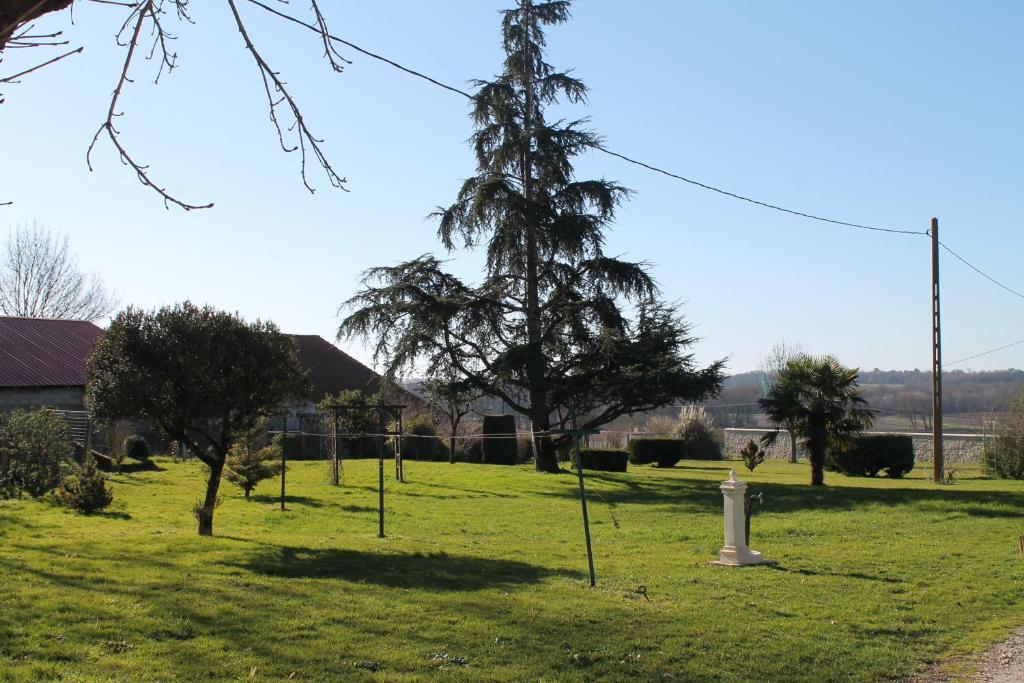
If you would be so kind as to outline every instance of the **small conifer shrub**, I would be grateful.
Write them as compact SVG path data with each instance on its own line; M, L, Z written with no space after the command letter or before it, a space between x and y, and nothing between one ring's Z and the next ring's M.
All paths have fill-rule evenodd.
M99 470L93 457L86 455L82 465L72 464L66 465L56 492L57 497L62 503L83 513L88 514L106 507L113 501L113 494L106 484L106 478Z

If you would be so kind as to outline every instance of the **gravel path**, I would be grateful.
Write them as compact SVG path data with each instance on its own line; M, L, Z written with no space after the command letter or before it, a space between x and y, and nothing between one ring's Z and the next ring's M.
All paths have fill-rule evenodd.
M965 679L955 678L943 673L941 665L936 665L908 679L903 683L949 683L956 680L966 681L970 683L1024 683L1024 627L1016 631L1010 638L994 646L982 653L974 660L977 670L973 675Z
M984 653L981 657L979 671L972 679L978 683L1024 683L1024 629L1020 629L1009 639L995 646Z

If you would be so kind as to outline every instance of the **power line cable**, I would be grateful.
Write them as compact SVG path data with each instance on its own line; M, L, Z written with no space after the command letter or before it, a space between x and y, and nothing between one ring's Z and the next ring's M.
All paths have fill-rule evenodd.
M971 356L947 363L943 363L943 368L954 365L971 360L997 352L1022 344L1024 344L1024 338L1006 345L976 354Z
M699 188L769 209L812 220L852 228L892 234L920 235L929 236L929 232L866 225L834 219L788 208L742 195L677 174L608 149L602 145L597 145L596 149L608 155ZM331 40L441 88L471 100L477 99L473 94L442 82L423 73L368 50L332 34L328 33L326 37ZM941 241L939 243L943 249L983 277L1004 290L1024 300L1024 294L1005 285L969 262ZM257 0L247 1L283 19L324 36L321 28L275 9ZM944 365L951 365L992 353L1019 344L1018 342Z
M380 61L409 74L427 81L437 86L475 101L474 96L467 92L449 85L380 55L372 52L332 34L326 34L326 37L332 41L346 46L376 60ZM257 0L247 0L252 4L257 6L281 18L313 31L324 36L323 30L315 25L308 23L273 8Z
M613 151L602 145L597 145L596 149L606 154L647 169L709 191L766 208L817 221L853 228L894 234L927 235L927 231L917 231L873 226L838 220L783 207L778 205L758 200L679 175ZM329 33L325 35L330 40L346 46L374 59L378 60L413 76L427 81L434 85L472 100L477 99L474 95L419 72ZM321 28L275 9L258 0L247 1L281 18L324 36Z
M889 233L915 235L927 235L927 231L918 231L879 227L853 223L829 218L790 209L744 196L679 175L610 150L602 146L598 145L597 149L605 153L633 164L701 188L743 201L796 216L847 227Z
M950 254L980 275L994 284L1012 294L1020 298L1024 299L1024 294L1011 288L997 280L969 262L956 252L940 241L940 246Z

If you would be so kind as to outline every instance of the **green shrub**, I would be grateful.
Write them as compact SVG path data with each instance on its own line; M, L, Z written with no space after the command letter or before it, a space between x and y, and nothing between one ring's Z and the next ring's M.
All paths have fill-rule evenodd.
M105 508L113 501L113 493L107 488L105 476L97 469L95 458L87 454L82 465L72 463L66 464L56 494L58 499L66 505L86 514Z
M61 466L72 459L74 447L67 425L52 409L44 408L32 411L18 409L7 415L0 415L0 497L19 497L25 492L34 497L39 497L56 487L61 477Z
M482 421L482 462L486 464L515 465L518 459L518 442L516 434L516 424L514 415L484 415Z
M403 423L404 434L401 440L401 454L403 458L411 460L432 461L440 461L448 458L448 448L438 436L438 427L428 415L416 415Z
M132 434L126 437L122 445L121 452L123 455L131 458L137 461L144 462L149 460L151 456L151 448L149 443L143 436L136 434Z
M474 464L481 464L483 461L483 439L478 435L474 435L473 438L467 439L462 442L462 450L457 455L458 461Z
M764 462L766 452L760 448L759 444L755 440L751 439L748 443L740 452L743 461L745 465L750 472L754 471L758 465Z
M584 469L614 472L626 472L630 453L624 449L600 448L585 448L580 450L580 461ZM576 463L576 450L572 449L571 461L574 467Z
M673 467L683 456L683 443L680 439L664 438L634 438L628 442L629 462L634 465L653 464L659 467Z
M986 471L991 475L999 478L1024 480L1024 394L1011 400L1008 412L996 425L991 439L986 439L983 452L982 461Z
M283 439L277 437L270 446L262 448L255 448L252 443L240 442L233 445L225 463L225 478L243 490L245 497L249 498L251 493L261 481L278 476L282 470L281 456Z
M691 405L681 409L679 423L673 435L682 442L682 455L683 459L708 460L722 460L722 447L714 437L713 430L713 421L711 417L703 406Z
M896 435L867 435L854 438L849 447L830 449L825 465L827 470L840 472L849 476L866 476L873 477L883 470L887 476L893 478L901 478L914 468L914 454L912 437Z

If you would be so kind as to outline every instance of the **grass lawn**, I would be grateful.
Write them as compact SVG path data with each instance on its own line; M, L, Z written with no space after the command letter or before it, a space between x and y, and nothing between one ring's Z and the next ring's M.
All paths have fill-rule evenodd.
M265 482L251 502L225 482L213 538L198 538L189 511L204 487L201 465L160 460L158 470L115 476L113 511L86 517L39 501L0 501L0 680L125 680L487 681L876 681L897 678L938 657L981 648L1024 623L1024 560L1017 551L1017 536L1024 532L1024 483L987 480L963 469L958 486L928 484L921 468L904 481L855 479L829 473L825 489L811 490L808 466L771 462L744 478L766 496L754 519L751 546L780 563L774 567L727 569L708 566L723 542L719 483L736 463L684 462L670 471L633 466L628 474L591 474L588 480L598 586L589 588L575 476L534 474L529 468L406 462L407 484L387 483L387 539L376 538L376 461L347 461L343 488L329 487L327 463L295 463L290 466L288 512L275 510L276 482Z

